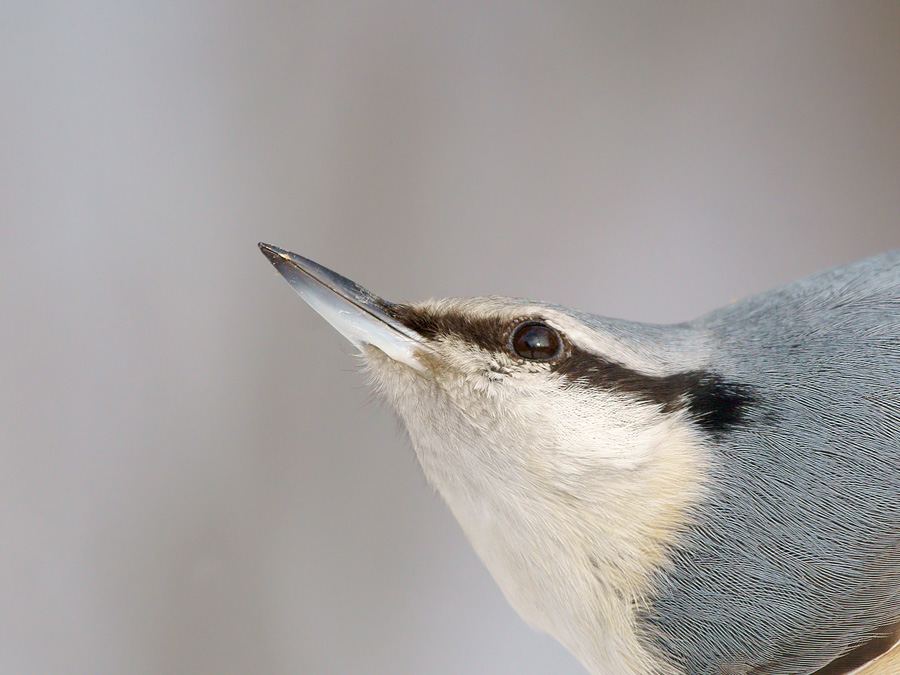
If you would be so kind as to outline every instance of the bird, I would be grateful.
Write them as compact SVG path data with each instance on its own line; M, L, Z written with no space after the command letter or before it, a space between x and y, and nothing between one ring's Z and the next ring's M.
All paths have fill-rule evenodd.
M312 260L261 242L261 251L296 292L357 348L375 388L402 420L426 479L436 488L510 604L532 626L555 637L595 675L897 675L900 668L900 251L887 252L737 301L690 321L665 326L607 318L552 304L493 296L393 304Z

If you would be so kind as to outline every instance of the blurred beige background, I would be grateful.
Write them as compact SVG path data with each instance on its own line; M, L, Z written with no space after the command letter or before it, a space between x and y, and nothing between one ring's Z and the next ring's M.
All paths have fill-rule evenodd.
M579 674L581 667L548 637L531 632L511 611L424 480L388 409L371 403L345 343L294 295L255 248L258 239L300 252L395 300L484 293L529 296L605 314L658 322L677 321L814 271L900 246L900 3L413 3L87 2L4 2L0 27L0 312L0 673L456 673Z

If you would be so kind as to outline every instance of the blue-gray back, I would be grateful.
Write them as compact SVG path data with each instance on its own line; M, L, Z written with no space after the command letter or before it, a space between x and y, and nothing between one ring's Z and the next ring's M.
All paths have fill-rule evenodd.
M653 645L678 661L689 675L732 673L760 675L807 675L873 636L879 628L900 622L900 252L892 252L791 284L783 288L730 305L688 324L667 328L673 345L692 347L692 362L753 393L743 421L721 435L708 437L712 456L710 491L672 555L672 566L660 576L658 593L643 616Z

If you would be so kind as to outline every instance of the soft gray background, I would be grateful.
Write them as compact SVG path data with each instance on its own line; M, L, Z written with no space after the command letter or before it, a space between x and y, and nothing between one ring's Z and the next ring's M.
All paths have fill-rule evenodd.
M3 2L0 26L0 312L0 673L582 673L578 664L548 637L531 632L507 606L422 476L388 409L371 403L346 345L282 283L255 246L258 239L290 248L343 272L392 300L492 293L529 296L611 315L654 321L678 321L799 276L900 245L900 3L509 3L410 3L90 2Z

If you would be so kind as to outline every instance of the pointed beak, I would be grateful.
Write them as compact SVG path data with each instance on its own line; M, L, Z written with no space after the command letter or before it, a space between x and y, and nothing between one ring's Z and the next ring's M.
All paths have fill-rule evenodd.
M427 349L421 336L417 334L390 316L387 311L392 305L348 279L310 260L291 252L263 243L258 243L261 251L295 291L319 314L360 350L367 345L374 346L388 356L417 370L422 370L423 366L416 355Z

